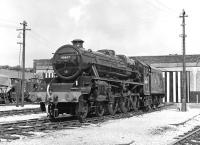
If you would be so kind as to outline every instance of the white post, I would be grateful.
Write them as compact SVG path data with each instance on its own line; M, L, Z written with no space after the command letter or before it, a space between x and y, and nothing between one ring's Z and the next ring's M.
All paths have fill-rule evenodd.
M193 91L197 91L197 71L199 71L195 68L194 67L193 73L193 77L194 81L193 84L194 86Z

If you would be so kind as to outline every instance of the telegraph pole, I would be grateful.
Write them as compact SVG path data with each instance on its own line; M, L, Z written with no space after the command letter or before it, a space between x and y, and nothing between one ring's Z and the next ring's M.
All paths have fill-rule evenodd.
M18 90L18 92L16 94L16 107L19 107L19 96L20 92L21 88L21 82L18 84L20 84L18 88L20 88L20 90ZM21 63L20 59L21 53L21 46L24 44L22 42L18 42L16 43L20 45L19 59L19 66L22 66L20 65ZM20 78L21 78L21 76L17 76Z
M182 12L182 14L178 17L182 18L182 22L181 26L183 27L182 32L182 36L181 34L182 39L183 55L183 69L182 84L182 100L181 111L185 112L187 110L186 107L186 72L185 57L185 40L186 36L185 31L185 17L189 17L185 14L184 8Z
M22 108L24 105L24 95L25 81L25 34L26 30L32 30L30 29L26 29L27 23L26 21L22 21L24 22L19 24L23 25L23 29L16 29L18 30L16 31L21 31L22 30L23 32L23 43L22 58L22 79L21 94L22 95L21 104Z

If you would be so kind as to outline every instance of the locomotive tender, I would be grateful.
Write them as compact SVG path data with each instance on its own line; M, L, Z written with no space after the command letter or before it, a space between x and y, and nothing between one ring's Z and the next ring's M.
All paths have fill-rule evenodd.
M131 110L137 110L141 108L146 109L153 107L157 107L164 96L165 92L164 87L164 81L161 71L141 62L142 61L131 59L123 55L115 55L115 51L106 49L95 52L91 50L85 50L83 47L83 40L77 39L72 41L73 45L63 45L56 51L51 61L56 76L47 86L47 96L46 110L49 117L54 118L64 113L75 115L82 119L86 118L88 114L96 114L97 116L101 116L107 113L114 115L119 110L124 113L125 113Z

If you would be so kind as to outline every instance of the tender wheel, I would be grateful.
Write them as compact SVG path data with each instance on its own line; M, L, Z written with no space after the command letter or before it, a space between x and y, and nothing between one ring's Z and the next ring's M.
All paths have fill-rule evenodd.
M157 109L160 104L158 101L155 105L155 106Z
M130 103L128 98L126 97L125 97L121 99L120 102L120 109L122 113L127 113L130 109Z
M116 111L117 113L118 107L118 103L115 101L111 102L109 102L108 105L108 111L110 115L115 115Z
M151 107L151 108L155 109L158 108L159 104L159 97L157 96L153 96L153 103Z
M143 111L145 112L149 112L147 111L151 110L151 105L146 105L148 106L144 106Z
M157 109L160 104L160 100L161 100L159 96L157 96L157 100L155 104L155 106Z
M104 115L105 111L105 107L103 102L98 102L97 101L96 106L95 112L98 117L100 117Z

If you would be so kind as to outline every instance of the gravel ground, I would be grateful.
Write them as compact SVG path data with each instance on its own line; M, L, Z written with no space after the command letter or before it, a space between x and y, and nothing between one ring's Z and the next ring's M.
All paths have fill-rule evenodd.
M21 136L21 139L10 142L1 141L0 144L5 145L36 145L40 144L45 145L123 145L127 144L136 145L165 145L169 144L174 141L174 138L190 130L196 126L196 125L200 125L200 109L199 104L193 104L188 106L187 112L183 112L179 111L176 106L170 107L169 109L151 113L139 116L135 116L127 119L112 120L99 124L92 124L88 126L84 126L79 128L73 128L62 130L55 131L35 132L33 137L25 137ZM17 119L17 115L15 118Z

